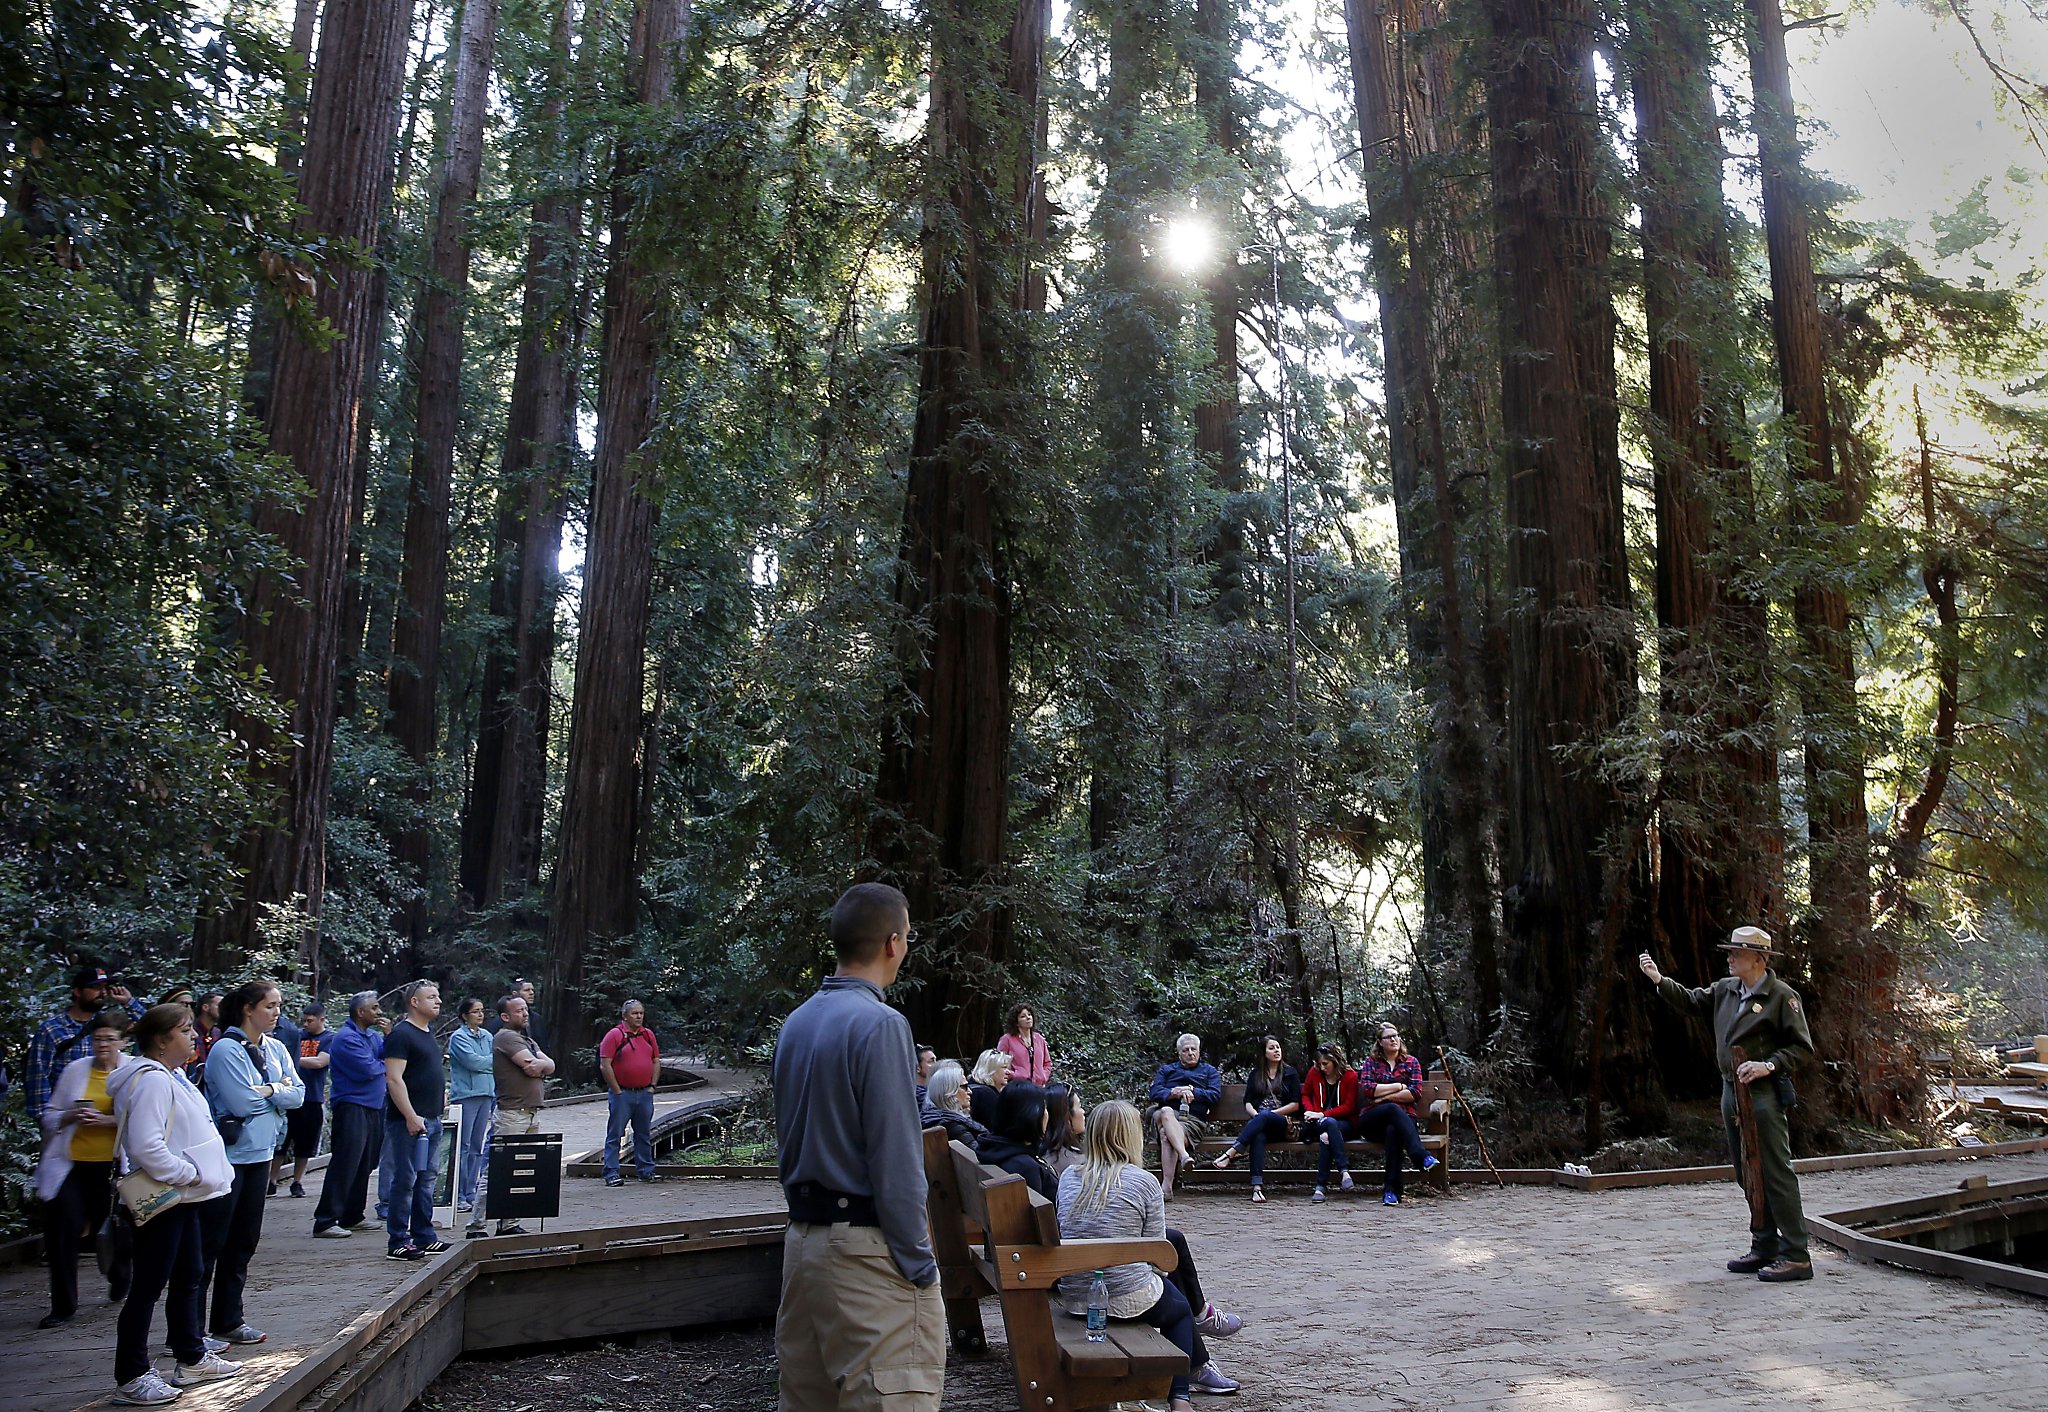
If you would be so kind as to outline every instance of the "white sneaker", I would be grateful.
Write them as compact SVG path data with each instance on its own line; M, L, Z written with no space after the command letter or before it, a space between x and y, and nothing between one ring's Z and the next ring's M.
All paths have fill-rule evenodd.
M150 1406L172 1402L181 1396L182 1389L168 1384L152 1369L125 1383L119 1384L111 1402L119 1405Z
M352 1237L353 1231L348 1228L337 1225L317 1229L313 1233L316 1238L338 1239Z
M195 1384L239 1376L245 1371L241 1365L226 1359L213 1352L207 1352L196 1364L179 1364L173 1369L172 1382L180 1388Z
M228 1340L205 1333L202 1337L204 1352L210 1354L216 1354L224 1352L230 1345ZM164 1351L175 1359L177 1355L175 1348L167 1344Z

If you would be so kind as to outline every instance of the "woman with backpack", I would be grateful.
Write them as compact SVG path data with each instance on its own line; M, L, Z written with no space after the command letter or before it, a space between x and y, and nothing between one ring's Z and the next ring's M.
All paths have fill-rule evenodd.
M243 1299L249 1266L260 1240L271 1160L286 1135L286 1113L301 1106L306 1090L288 1051L273 1034L282 1010L281 991L269 981L255 980L230 991L221 1001L222 1032L206 1059L206 1092L234 1171L233 1191L209 1213L207 1233L207 1277L213 1286L209 1332L230 1344L259 1344L268 1336L245 1321Z

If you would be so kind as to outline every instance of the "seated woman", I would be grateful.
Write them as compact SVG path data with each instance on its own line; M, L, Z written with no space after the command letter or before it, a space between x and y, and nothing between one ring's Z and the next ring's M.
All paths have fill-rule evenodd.
M941 1126L947 1130L949 1141L958 1140L973 1146L988 1130L967 1113L969 1084L959 1062L948 1060L937 1065L928 1077L926 1102L921 1111L921 1125L926 1128Z
M1069 1168L1080 1165L1083 1155L1086 1113L1077 1091L1064 1084L1053 1084L1046 1087L1047 1125L1041 1155L1056 1179Z
M1302 1118L1302 1141L1318 1144L1318 1176L1310 1200L1324 1202L1333 1161L1344 1191L1352 1189L1355 1184L1349 1170L1344 1144L1353 1135L1357 1109L1357 1073L1348 1067L1342 1046L1333 1041L1323 1044L1301 1090Z
M1142 1168L1143 1132L1136 1106L1120 1099L1099 1104L1087 1117L1084 1162L1061 1175L1056 1202L1062 1238L1167 1238L1160 1183ZM1182 1282L1194 1280L1192 1264L1183 1251L1181 1264L1169 1282L1149 1263L1116 1264L1104 1271L1109 1293L1109 1314L1112 1319L1139 1320L1153 1325L1188 1356L1192 1373L1174 1377L1171 1392L1171 1412L1191 1412L1191 1388L1222 1395L1237 1391L1239 1384L1223 1375L1209 1357L1197 1311L1210 1320L1229 1320L1228 1333L1242 1325L1234 1316L1218 1316L1197 1293L1192 1304ZM1085 1273L1060 1278L1055 1298L1069 1313L1085 1315L1093 1274Z
M1160 1065L1147 1094L1155 1106L1152 1117L1158 1133L1163 1194L1170 1196L1178 1166L1190 1160L1190 1145L1209 1133L1208 1119L1221 1094L1221 1075L1214 1066L1202 1061L1200 1037L1184 1032L1176 1041L1177 1060Z
M999 1095L992 1130L976 1140L976 1155L981 1162L1020 1176L1047 1200L1055 1200L1057 1191L1054 1175L1037 1154L1046 1136L1048 1117L1045 1090L1037 1085L1020 1080L1008 1084Z
M1291 1120L1301 1112L1301 1079L1296 1070L1284 1062L1284 1050L1279 1038L1269 1035L1264 1038L1262 1060L1248 1075L1244 1094L1245 1124L1229 1148L1212 1163L1217 1170L1225 1169L1241 1150L1250 1152L1251 1201L1264 1203L1263 1177L1266 1143L1285 1138Z
M997 1095L1011 1080L1011 1061L1009 1055L999 1050L989 1049L981 1053L969 1078L970 1092L968 1111L973 1118L985 1128L993 1126Z
M1419 1060L1408 1053L1397 1026L1382 1024L1375 1050L1361 1062L1358 1079L1359 1102L1364 1111L1357 1124L1361 1138L1383 1142L1385 1155L1383 1203L1398 1206L1401 1197L1405 1158L1411 1158L1425 1173L1439 1164L1437 1159L1423 1151L1415 1119L1417 1098L1425 1077Z

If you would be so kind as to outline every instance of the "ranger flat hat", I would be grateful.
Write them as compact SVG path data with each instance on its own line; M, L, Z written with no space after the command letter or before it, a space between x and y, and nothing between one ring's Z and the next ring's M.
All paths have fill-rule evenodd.
M1719 949L1727 951L1740 951L1757 955L1775 955L1771 934L1761 928L1753 926L1742 926L1732 930L1727 941L1719 944Z

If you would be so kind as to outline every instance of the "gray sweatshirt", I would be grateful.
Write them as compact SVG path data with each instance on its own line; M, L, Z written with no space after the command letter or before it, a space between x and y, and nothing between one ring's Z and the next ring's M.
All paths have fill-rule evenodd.
M895 1263L905 1279L927 1287L939 1277L929 1241L921 1127L915 1093L915 1057L909 1023L886 1003L880 987L860 978L833 975L786 1020L777 1039L771 1069L776 1105L779 1174L784 1186L808 1181L841 1193L871 1197Z

